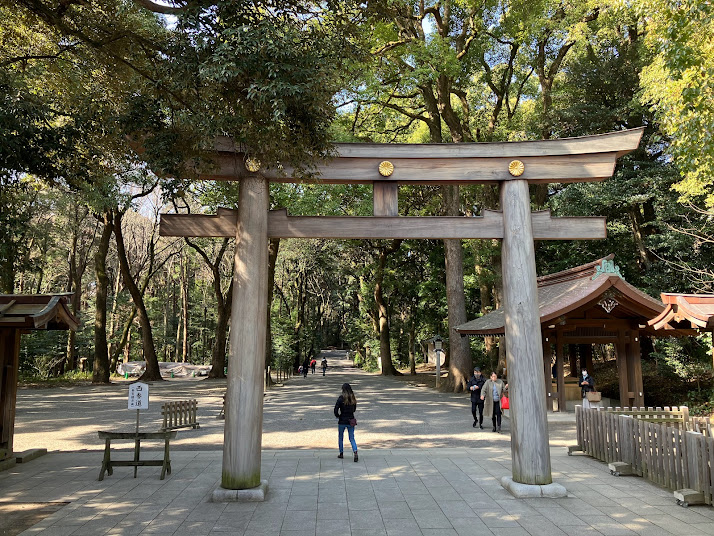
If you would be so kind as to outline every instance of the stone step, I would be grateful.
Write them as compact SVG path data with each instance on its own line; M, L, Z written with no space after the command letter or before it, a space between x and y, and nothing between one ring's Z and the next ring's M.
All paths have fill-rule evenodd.
M30 449L14 454L17 463L26 463L32 460L47 454L47 449L43 448L36 448L34 449Z

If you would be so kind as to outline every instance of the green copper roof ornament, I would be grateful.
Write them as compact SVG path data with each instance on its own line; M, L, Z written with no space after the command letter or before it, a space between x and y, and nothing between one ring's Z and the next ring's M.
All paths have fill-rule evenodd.
M617 276L624 280L619 267L615 264L614 260L603 259L600 265L596 267L596 271L590 280L594 280L601 275L608 275L612 274Z

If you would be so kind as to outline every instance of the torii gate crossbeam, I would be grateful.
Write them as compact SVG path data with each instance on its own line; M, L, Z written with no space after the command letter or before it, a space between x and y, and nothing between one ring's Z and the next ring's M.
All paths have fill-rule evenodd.
M262 167L239 151L229 138L216 139L213 169L196 171L201 179L241 180L239 211L219 210L218 216L190 215L161 215L161 235L174 236L236 236L234 288L231 328L231 357L228 368L222 483L223 490L246 490L260 486L263 386L267 307L267 237L384 238L502 238L503 275L506 349L511 399L512 472L515 483L536 486L552 484L545 401L543 359L537 298L534 239L600 239L605 237L604 218L551 218L548 212L530 213L529 183L596 181L612 176L617 158L637 148L642 135L642 128L608 134L567 139L524 142L406 145L336 144L337 157L317 164L315 176L297 177L290 168ZM313 179L328 183L374 183L374 217L290 217L284 211L268 212L269 181L294 182ZM486 211L481 218L404 218L397 215L397 189L399 184L466 184L475 182L500 184L501 213Z

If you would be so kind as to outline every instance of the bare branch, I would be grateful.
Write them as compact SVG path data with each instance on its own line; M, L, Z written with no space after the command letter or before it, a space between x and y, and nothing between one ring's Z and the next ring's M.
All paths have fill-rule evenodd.
M400 40L387 43L376 50L372 52L372 55L378 56L388 51L409 43L413 41L413 38L407 38Z
M184 11L185 6L169 6L161 4L156 3L150 0L134 0L137 4L152 12L160 14L164 14L175 15L180 13Z

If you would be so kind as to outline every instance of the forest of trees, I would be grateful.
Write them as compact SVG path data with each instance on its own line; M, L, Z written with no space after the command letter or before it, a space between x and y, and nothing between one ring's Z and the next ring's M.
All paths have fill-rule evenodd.
M223 377L232 294L233 241L228 239L178 239L158 236L158 213L215 213L218 207L236 208L240 184L196 180L190 161L210 164L210 146L215 135L230 135L260 160L310 169L311 161L330 154L330 142L454 143L558 138L645 127L641 149L621 159L613 178L602 183L539 186L532 189L533 209L548 208L557 216L606 215L609 235L605 241L539 242L536 248L538 274L569 268L613 253L626 279L654 297L661 292L713 292L714 226L713 56L714 7L693 1L474 0L342 2L197 0L153 3L149 0L0 0L0 293L72 292L71 308L82 322L78 333L42 333L24 337L21 368L28 377L72 374L83 356L91 365L93 382L107 382L121 360L147 360L147 379L158 378L158 360L212 364L211 377ZM427 338L441 333L448 345L448 390L461 391L474 362L493 368L502 366L497 340L449 337L452 327L500 306L500 257L498 240L334 241L270 240L270 339L265 364L285 371L328 344L354 350L361 365L390 375L415 364ZM315 184L271 184L271 208L286 208L291 215L369 215L372 209L371 187L329 185ZM498 208L498 193L493 186L401 186L400 215L471 215ZM708 339L658 342L648 370L662 378L680 378L682 397L695 382L697 403L713 403Z

